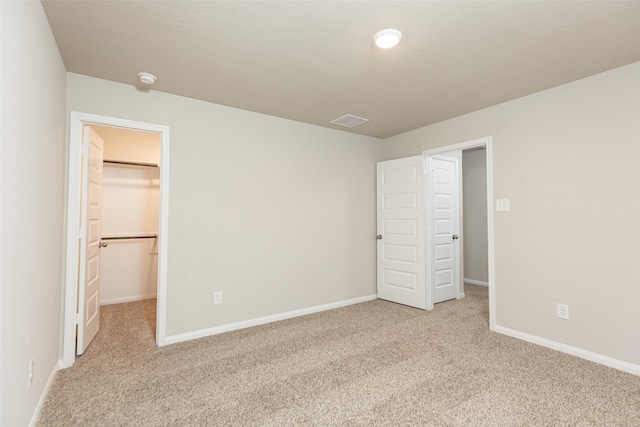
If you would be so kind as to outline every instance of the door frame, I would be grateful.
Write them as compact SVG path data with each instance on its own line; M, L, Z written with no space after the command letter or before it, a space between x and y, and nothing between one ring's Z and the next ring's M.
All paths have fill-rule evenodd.
M428 158L435 155L444 153L449 151L464 150L481 147L485 148L486 152L487 216L488 250L488 272L489 316L489 327L491 331L495 330L496 321L495 302L495 260L494 227L493 198L493 145L492 136L481 138L427 150L423 151L423 155L425 160L425 167L428 167ZM433 309L433 297L435 290L432 281L427 281L427 310ZM430 264L427 257L427 264L426 278L430 277ZM425 234L425 243L426 249L425 253L429 252L429 240ZM461 223L464 213L462 205L461 204L459 219ZM428 208L426 212L427 225L431 219ZM464 261L460 258L460 265ZM457 185L460 189L461 182ZM459 280L465 280L461 276Z
M78 292L79 241L80 235L79 225L81 204L80 189L82 162L88 159L82 157L82 130L85 125L98 125L122 128L130 130L157 133L161 138L160 177L160 187L158 241L157 309L156 320L156 345L161 346L166 345L167 270L168 248L169 177L169 156L170 128L167 126L72 111L70 117L67 198L66 257L63 329L63 345L60 369L71 367L75 363L76 329L76 316Z

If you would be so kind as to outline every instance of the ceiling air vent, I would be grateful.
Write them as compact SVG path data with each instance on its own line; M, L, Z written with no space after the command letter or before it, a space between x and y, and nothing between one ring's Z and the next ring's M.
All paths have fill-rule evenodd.
M369 119L363 118L348 114L338 118L331 121L330 123L350 128L354 127L361 124L369 121Z

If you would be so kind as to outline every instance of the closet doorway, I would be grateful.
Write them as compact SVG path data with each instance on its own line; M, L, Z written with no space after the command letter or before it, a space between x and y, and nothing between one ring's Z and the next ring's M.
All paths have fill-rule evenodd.
M101 202L102 208L100 289L99 306L157 298L157 251L159 207L160 134L111 127L94 125L90 127L99 135L103 142L104 150Z
M65 297L65 320L62 368L73 366L76 354L81 354L98 331L100 306L156 298L156 345L164 345L166 308L166 284L169 128L162 126L73 112L71 116L69 168L66 290Z
M460 247L463 226L460 219L465 217L462 205L457 213L452 213L453 198L459 199L459 205L465 204L461 201L463 177L459 166L446 169L440 176L432 174L432 159L453 159L458 166L463 160L462 153L480 150L484 164L482 182L485 201L482 208L486 213L480 220L487 223L479 233L485 233L485 250L479 259L484 258L485 275L486 282L489 304L489 328L494 331L495 319L494 262L492 194L492 137L478 139L424 151L423 155L378 162L377 167L377 285L378 298L426 310L432 310L437 301L464 297L464 256ZM451 291L444 299L436 300L436 283L448 284ZM459 188L446 193L437 190L435 184ZM450 261L439 272L437 261ZM447 280L435 281L439 273ZM444 217L439 215L446 210L448 216ZM435 240L436 234L445 240Z
M461 163L466 163L460 170L459 179L462 209L460 224L465 233L469 232L469 243L462 237L463 249L460 253L460 276L458 277L460 297L464 297L464 283L486 286L488 295L488 321L490 330L494 330L496 321L494 276L495 264L493 198L493 146L492 137L485 137L460 143L428 150L423 152L423 156L427 159L436 156L459 152ZM478 252L471 256L469 250ZM428 304L428 309L432 309L434 304ZM427 222L431 214L427 210ZM476 196L472 198L465 197L465 192L469 196ZM433 293L433 286L428 287ZM477 199L485 199L483 203ZM427 193L427 199L432 197Z

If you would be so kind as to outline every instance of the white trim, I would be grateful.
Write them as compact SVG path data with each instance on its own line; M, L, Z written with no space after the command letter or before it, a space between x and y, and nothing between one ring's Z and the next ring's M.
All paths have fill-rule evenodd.
M488 287L488 282L484 281L475 280L473 279L469 279L465 278L464 281L466 283L482 286Z
M45 402L51 388L54 382L58 372L60 368L61 361L58 361L54 366L41 395L41 396L35 409L29 424L30 427L34 427L36 426L40 416L42 408Z
M131 296L105 299L100 301L100 306L124 303L131 302L135 302L144 300L148 299L152 299L157 297L157 293L151 293L147 294L137 295Z
M486 151L487 205L488 249L488 276L489 310L489 327L492 332L496 325L495 281L495 259L493 197L493 144L492 137L489 136L469 141L455 144L423 151L423 156L427 157L449 151L464 150L479 147L484 147Z
M157 307L156 342L158 346L165 345L166 323L167 270L168 244L169 180L169 152L170 130L168 126L147 123L71 111L70 116L70 127L68 169L66 262L63 343L63 354L60 363L60 369L71 367L75 361L75 333L76 329L75 318L77 303L78 259L78 250L80 202L80 177L81 157L82 129L85 124L92 124L123 128L132 130L159 133L161 138L160 181L160 210L159 215Z
M376 294L371 295L306 308L262 317L218 326L165 337L165 344L172 344L215 335L223 333L288 319L351 305L378 299Z
M495 277L495 235L494 224L493 195L493 144L492 137L488 137L485 147L486 151L487 204L488 241L488 282L489 304L489 316L490 330L493 331L496 325L496 297L495 290L496 286Z
M640 376L640 365L627 362L617 359L561 343L525 333L497 325L494 325L493 331L499 333L515 338L565 353L593 362L613 368L635 375Z

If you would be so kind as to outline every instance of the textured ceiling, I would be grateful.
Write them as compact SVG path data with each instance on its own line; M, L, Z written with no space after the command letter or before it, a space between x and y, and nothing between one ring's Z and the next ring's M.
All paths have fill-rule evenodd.
M159 78L153 89L285 118L382 138L390 136L640 60L640 2L592 1L499 1L495 2L375 1L254 1L42 1L68 71L137 86L138 71L152 72ZM405 34L398 47L384 51L373 45L372 35L384 28L397 28ZM371 121L350 129L328 123L345 113L367 118Z

